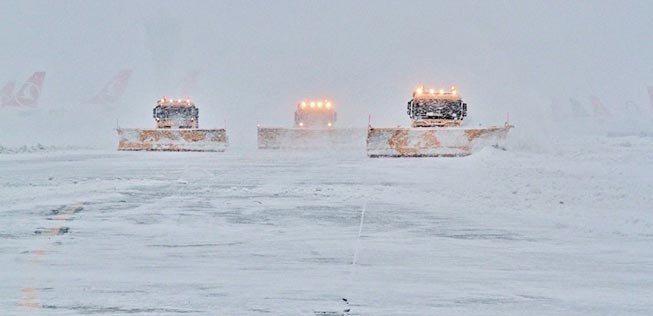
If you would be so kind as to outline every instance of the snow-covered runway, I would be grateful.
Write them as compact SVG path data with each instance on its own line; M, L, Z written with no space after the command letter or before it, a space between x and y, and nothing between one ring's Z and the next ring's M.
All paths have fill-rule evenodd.
M7 315L187 315L312 315L315 310L342 310L341 298L349 298L352 315L653 315L653 213L653 137L595 138L591 137L561 142L556 149L543 151L486 149L470 157L443 159L369 159L361 152L331 153L302 153L230 149L224 153L163 153L75 150L0 155L0 309ZM365 213L360 240L359 225L363 206Z

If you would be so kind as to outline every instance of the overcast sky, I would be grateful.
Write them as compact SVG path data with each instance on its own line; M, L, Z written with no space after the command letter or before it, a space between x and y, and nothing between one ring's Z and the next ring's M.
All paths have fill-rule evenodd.
M368 113L377 124L408 124L405 107L413 88L421 83L438 88L456 84L470 107L470 115L485 123L501 123L507 111L516 120L529 121L554 99L574 97L585 100L591 95L599 96L610 108L620 108L627 99L649 108L645 86L653 84L653 1L226 1L0 1L0 85L12 79L22 83L33 71L44 70L47 74L38 114L13 114L0 108L5 118L0 143L14 137L7 126L29 126L31 120L41 125L48 115L73 126L79 122L74 116L84 115L113 127L117 118L121 125L152 127L151 111L157 97L178 95L180 80L188 71L200 70L198 85L192 96L199 106L202 127L221 127L226 119L234 140L252 141L256 123L290 127L296 102L303 98L331 98L337 107L342 125L366 125ZM111 109L78 108L80 100L93 96L112 76L125 67L134 71L122 102ZM108 143L113 134L101 138ZM55 131L67 131L60 125Z

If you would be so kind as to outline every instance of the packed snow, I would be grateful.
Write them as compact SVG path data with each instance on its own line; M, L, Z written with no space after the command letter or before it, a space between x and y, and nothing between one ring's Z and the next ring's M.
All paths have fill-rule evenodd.
M21 1L1 1L0 113L0 316L67 315L306 315L310 316L553 315L653 315L653 32L653 1L270 1ZM516 125L501 148L486 147L465 158L369 159L365 154L365 127L411 126L406 106L415 88L423 86L443 90L454 85L469 109L464 127ZM226 129L229 145L224 153L118 152L118 128L155 128L152 108L161 97L189 99L198 106L200 129ZM258 127L291 127L298 102L310 99L329 99L337 114L333 129L351 128L352 149L256 150Z
M368 159L363 151L325 152L268 151L233 148L223 153L118 152L111 150L59 150L0 155L0 219L4 228L0 235L0 309L8 315L181 315L313 315L318 311L343 311L342 297L349 300L350 315L650 315L653 311L650 296L653 291L653 219L650 211L653 204L653 138L637 136L619 137L585 136L556 141L548 149L538 150L514 146L505 151L488 147L467 158Z

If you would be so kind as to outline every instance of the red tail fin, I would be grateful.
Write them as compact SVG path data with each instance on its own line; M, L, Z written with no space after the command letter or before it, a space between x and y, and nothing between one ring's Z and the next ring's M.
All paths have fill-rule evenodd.
M45 72L35 72L23 85L17 92L12 103L17 106L24 106L35 107L38 105L38 101L41 95L42 88L45 76Z
M11 82L7 82L5 86L0 91L0 103L2 106L6 106L13 102L13 91L15 86L15 82L13 81L9 81Z
M604 116L609 114L608 110L607 109L597 97L593 96L591 96L591 100L592 106L595 116Z
M114 103L120 100L126 89L129 79L131 75L132 71L131 69L121 70L111 81L109 81L97 95L84 103L95 104L100 104L105 105L109 104Z

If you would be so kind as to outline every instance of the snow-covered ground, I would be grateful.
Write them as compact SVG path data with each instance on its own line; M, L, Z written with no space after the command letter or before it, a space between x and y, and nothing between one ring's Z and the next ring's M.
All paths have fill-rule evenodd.
M653 137L586 137L558 141L542 151L518 147L505 151L489 148L467 158L429 159L369 159L361 152L302 153L232 149L224 153L155 153L100 150L52 150L0 155L0 309L3 315L312 315L315 310L342 310L341 298L349 298L352 315L653 315Z

